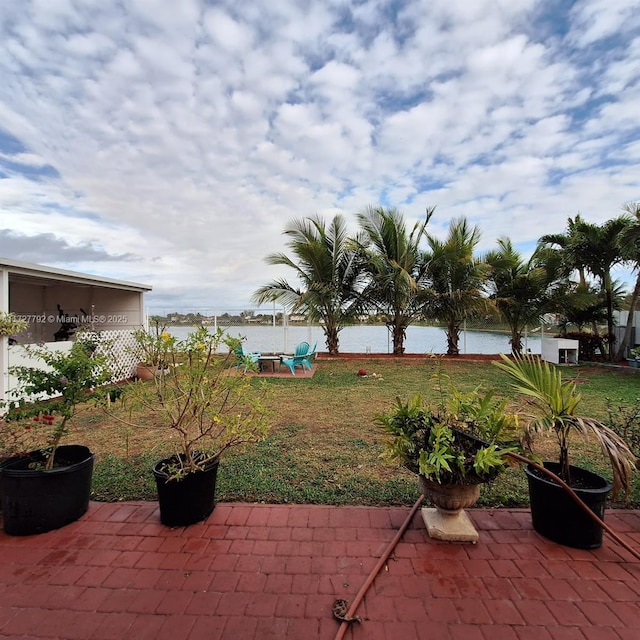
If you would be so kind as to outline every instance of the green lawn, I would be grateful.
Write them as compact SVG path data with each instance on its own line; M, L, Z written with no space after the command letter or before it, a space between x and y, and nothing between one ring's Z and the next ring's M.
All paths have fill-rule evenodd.
M227 454L219 468L217 500L280 503L351 504L379 505L412 504L419 495L416 478L407 471L391 466L379 459L384 435L374 421L375 414L388 410L397 396L407 399L415 394L434 399L439 392L433 378L439 370L459 389L494 388L499 396L507 393L504 374L489 363L409 358L405 359L319 360L316 375L310 380L269 379L254 382L268 386L273 428L267 440L246 450ZM99 500L156 499L150 467L162 454L170 452L170 443L159 440L153 430L125 431L95 413L88 416L79 427L83 437L98 455L94 479L93 498ZM617 403L635 403L640 391L640 375L602 367L563 368L565 376L576 378L583 396L582 413L606 420L606 397ZM507 472L490 486L483 487L480 506L524 506L528 502L523 470L515 469ZM573 462L607 474L606 464L599 452L577 440L575 444ZM555 458L553 441L541 442L543 458ZM636 473L632 504L640 506L640 482ZM362 368L370 375L360 379L355 373ZM520 407L519 398L512 398L513 409Z

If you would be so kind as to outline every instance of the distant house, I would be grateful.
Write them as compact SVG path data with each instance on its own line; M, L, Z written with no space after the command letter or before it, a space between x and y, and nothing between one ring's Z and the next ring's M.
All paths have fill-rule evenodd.
M86 274L0 258L0 311L14 313L28 321L28 330L9 339L0 338L0 400L6 399L8 390L16 384L10 379L9 368L13 365L26 363L29 359L22 345L44 342L57 349L68 349L76 331L82 327L101 332L111 343L117 362L115 368L117 378L123 379L130 376L135 365L135 355L131 353L132 331L145 325L144 304L144 293L151 290L151 286L130 282L103 278Z

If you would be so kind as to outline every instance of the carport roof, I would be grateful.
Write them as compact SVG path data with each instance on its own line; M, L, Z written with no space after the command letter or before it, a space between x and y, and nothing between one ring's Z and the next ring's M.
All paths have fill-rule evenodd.
M128 281L105 278L84 273L61 269L33 263L29 263L0 258L0 270L8 271L10 282L27 282L49 286L63 282L72 283L76 285L97 286L143 292L150 291L152 286Z

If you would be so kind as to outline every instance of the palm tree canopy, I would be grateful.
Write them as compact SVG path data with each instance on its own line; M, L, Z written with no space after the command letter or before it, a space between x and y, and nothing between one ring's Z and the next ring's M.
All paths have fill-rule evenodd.
M574 219L568 218L568 229L566 233L543 236L539 242L550 247L557 245L562 256L567 272L577 270L580 275L580 284L584 286L586 282L585 273L588 272L597 278L605 297L607 313L607 326L609 357L613 360L613 311L615 303L614 284L611 278L611 268L625 260L619 245L619 238L629 226L629 217L624 215L609 220L601 225L586 222L578 214Z
M393 330L394 353L400 354L404 351L403 344L406 327L419 316L424 296L425 260L420 245L426 234L426 227L433 213L433 208L427 208L425 219L416 223L409 233L403 215L397 208L368 207L357 215L361 232L355 243L362 257L370 281L363 291L363 297L369 305L388 315L387 325Z
M491 298L513 331L520 332L527 325L537 321L560 299L566 296L568 283L561 278L557 261L547 259L543 253L535 254L526 262L515 249L510 239L501 237L498 241L498 249L488 252L485 257L485 261L490 267L487 283L487 289Z
M442 320L461 319L472 317L487 310L487 300L482 294L488 271L488 264L473 255L480 238L480 231L478 226L471 227L465 217L451 220L447 238L443 241L432 235L428 235L429 252L427 256L427 267L432 296L426 309L426 315Z
M467 318L473 318L487 312L490 307L489 300L482 294L489 266L473 255L480 238L480 229L476 226L470 227L465 217L450 221L448 237L443 242L431 234L427 237L429 250L426 256L427 264L427 275L431 289L423 308L425 317L438 319L446 324L447 348L447 355L457 355L459 351L459 339L461 323Z
M518 355L523 349L522 335L527 325L539 319L544 312L544 299L548 286L547 271L541 266L536 266L532 260L525 262L515 249L508 238L499 238L498 249L487 253L484 260L490 268L487 281L487 289L490 298L511 329L511 352Z
M259 288L253 295L253 300L260 304L269 301L278 301L294 310L306 313L311 320L323 320L330 353L337 351L337 333L360 312L362 280L362 271L358 256L347 233L346 221L342 215L336 215L327 226L322 217L316 216L293 220L283 233L288 237L287 245L295 259L283 253L272 253L264 259L268 264L276 266L283 265L294 270L300 285L297 289L284 279L275 280Z
M626 225L617 238L617 243L623 258L627 262L632 263L634 270L640 269L640 203L629 203L622 208L626 213L622 216L626 221Z

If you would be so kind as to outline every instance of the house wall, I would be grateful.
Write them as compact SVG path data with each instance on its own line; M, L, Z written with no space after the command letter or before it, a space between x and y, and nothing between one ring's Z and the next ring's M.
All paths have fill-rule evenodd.
M9 372L7 378L6 399L11 400L18 400L17 396L15 395L15 391L18 387L18 381L11 373L11 368L19 366L22 367L34 367L42 369L46 371L51 369L41 359L33 357L21 344L16 344L9 347L8 352L8 368ZM73 342L59 342L46 345L49 350L59 352L68 352L71 348Z

